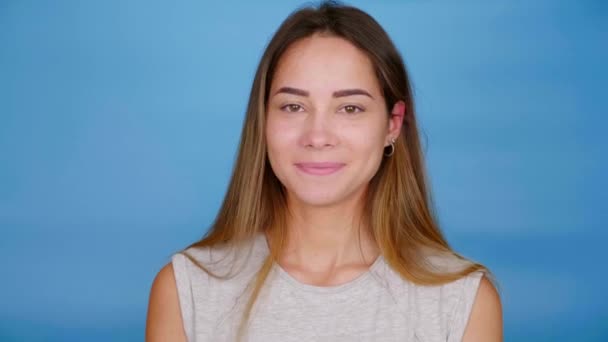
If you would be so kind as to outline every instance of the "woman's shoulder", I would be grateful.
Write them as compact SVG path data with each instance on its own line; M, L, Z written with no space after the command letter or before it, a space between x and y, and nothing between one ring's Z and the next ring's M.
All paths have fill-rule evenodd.
M154 279L150 290L145 334L146 340L155 341L167 340L178 341L187 341L187 335L182 327L184 326L180 306L179 298L173 266L170 261L159 270Z
M228 305L233 305L233 298L238 298L243 292L253 275L257 272L263 261L265 254L264 245L260 246L260 241L257 237L240 244L228 244L211 247L202 247L192 246L172 255L169 270L172 270L180 309L183 320L184 329L190 341L194 335L194 323L207 324L212 324ZM210 271L213 275L206 272Z
M426 250L424 262L428 268L437 273L460 273L464 275L454 280L439 285L431 286L413 285L419 315L426 318L426 322L420 322L422 331L427 330L424 326L433 321L444 328L449 337L448 341L460 341L471 316L479 292L485 298L488 292L495 291L491 274L485 269L480 269L468 272L467 271L474 262L455 253Z
M435 296L439 300L454 304L463 301L471 300L471 296L474 296L482 279L488 272L484 269L479 269L471 271L467 271L472 266L477 264L473 261L450 251L439 251L428 249L422 252L422 262L425 267L439 276L443 274L463 274L459 278L434 286L417 286L422 293Z
M194 245L173 254L171 258L171 262L177 277L183 275L189 277L208 277L210 271L213 275L226 276L238 276L242 273L246 276L257 270L267 253L259 236L255 236L240 243L226 243L214 246L206 246L202 247Z

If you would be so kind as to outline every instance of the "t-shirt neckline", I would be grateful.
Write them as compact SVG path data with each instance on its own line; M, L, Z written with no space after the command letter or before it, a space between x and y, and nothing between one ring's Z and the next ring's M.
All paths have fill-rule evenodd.
M383 256L380 254L364 273L362 273L355 278L347 282L341 284L328 286L320 286L303 283L295 278L280 266L277 262L273 262L272 269L276 271L280 277L296 288L310 292L321 293L338 293L368 282L381 265L383 262ZM268 242L264 233L260 233L259 238L263 247L265 254L269 253L269 247Z

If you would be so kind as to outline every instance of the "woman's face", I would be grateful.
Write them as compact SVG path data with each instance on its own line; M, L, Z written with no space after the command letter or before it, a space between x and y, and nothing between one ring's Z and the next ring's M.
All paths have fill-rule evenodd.
M339 37L315 35L292 44L282 56L277 66L271 86L267 107L266 137L269 161L274 172L288 192L288 199L314 206L329 206L359 198L378 169L383 156L384 147L390 144L390 140L398 136L403 117L401 104L401 115L388 115L384 99L371 62L365 54L349 42Z

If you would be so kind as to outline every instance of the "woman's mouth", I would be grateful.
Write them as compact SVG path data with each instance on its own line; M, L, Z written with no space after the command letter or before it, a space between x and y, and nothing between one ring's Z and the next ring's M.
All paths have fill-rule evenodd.
M304 162L300 163L295 164L298 169L305 173L313 175L327 175L332 174L343 168L345 164L344 163L330 162Z

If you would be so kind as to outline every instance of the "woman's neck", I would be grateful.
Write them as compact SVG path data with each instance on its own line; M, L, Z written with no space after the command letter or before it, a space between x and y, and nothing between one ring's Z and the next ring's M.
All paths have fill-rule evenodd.
M303 265L312 270L324 271L348 265L370 265L376 258L379 252L368 227L364 225L361 219L362 208L361 201L352 202L328 207L320 207L291 203L290 214L287 224L288 230L286 248L281 258L282 262L293 265Z

